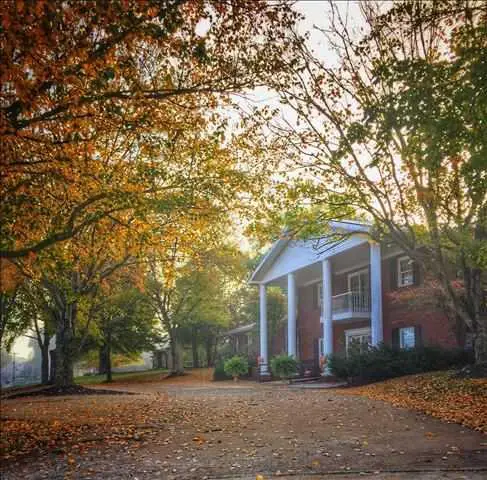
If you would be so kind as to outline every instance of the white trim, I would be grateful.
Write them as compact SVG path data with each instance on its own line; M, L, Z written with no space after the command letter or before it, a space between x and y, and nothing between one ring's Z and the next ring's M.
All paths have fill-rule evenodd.
M403 255L405 256L398 257L397 260L396 264L397 274L397 286L398 288L410 286L414 285L414 269L413 260L407 255ZM411 264L411 268L410 270L406 270L406 272L411 271L412 275L412 279L410 283L402 283L401 280L402 279L400 265L402 260L403 261L405 260L409 260Z
M287 328L288 332L287 347L287 352L289 356L296 357L296 348L297 344L296 337L296 313L297 302L295 273L289 273L287 277L288 277L288 281L287 302L288 307L287 314L288 312Z
M358 268L361 268L366 267L370 265L370 258L369 261L354 265L355 266L345 268L343 269L334 271L334 275L340 275L346 273L351 272ZM405 253L404 252L400 250L401 251L397 251L389 253L388 254L381 257L381 261L383 261L396 256L401 253Z
M309 286L313 284L320 283L322 281L321 277L305 282L299 286L304 287Z
M260 348L259 350L261 359L260 372L261 375L268 375L268 334L267 311L267 295L266 288L264 284L259 284L259 330Z
M276 240L269 249L263 257L261 261L256 268L252 273L250 278L248 282L250 284L260 284L265 282L254 280L255 277L269 260L270 260L273 255L276 257L280 254L285 245L288 243L288 239L282 238ZM280 248L280 250L277 249Z
M345 330L345 335L348 336L361 335L369 333L371 333L371 327L360 327L362 328L349 329Z
M338 270L334 272L334 275L339 275L344 274L349 272L353 272L354 270L364 268L369 266L370 265L370 261L366 261L368 262L363 262L359 264L357 264L352 267L348 267L344 269Z
M370 225L356 222L329 222L329 226L331 230L342 230L350 233L349 238L344 241L338 241L325 251L319 252L314 247L314 241L308 240L294 240L284 237L275 242L251 275L248 283L255 284L263 280L268 284L293 271L299 270L318 261L330 258L337 254L351 249L368 241L368 237L367 233L370 229ZM286 255L287 248L293 248L292 255Z
M323 277L322 281L323 297L323 304L321 309L323 318L323 335L324 341L323 350L325 356L333 353L333 329L332 306L332 269L330 259L325 259L322 263L322 269Z
M333 321L337 321L359 319L365 320L371 318L371 312L355 312L345 311L347 312L333 313L332 317Z
M371 317L372 339L372 345L376 346L383 341L383 315L382 302L383 298L382 283L382 272L381 247L379 243L374 242L370 242L370 252L371 268L370 283Z

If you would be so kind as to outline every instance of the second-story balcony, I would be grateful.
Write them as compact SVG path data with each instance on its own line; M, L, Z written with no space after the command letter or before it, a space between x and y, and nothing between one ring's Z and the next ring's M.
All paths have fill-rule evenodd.
M349 291L332 297L332 320L342 320L355 318L358 319L365 319L370 318L371 307L370 306L370 292L353 292Z

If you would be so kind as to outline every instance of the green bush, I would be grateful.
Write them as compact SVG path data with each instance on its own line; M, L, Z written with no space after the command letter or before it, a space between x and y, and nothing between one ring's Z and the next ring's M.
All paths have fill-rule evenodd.
M459 349L447 349L436 346L426 346L403 350L398 349L382 344L377 347L371 347L363 352L355 351L349 352L348 356L338 354L330 356L328 365L333 375L337 377L347 379L352 383L359 383L382 380L399 376L436 370L440 370L468 363L468 353Z
M283 354L273 357L271 360L271 367L272 373L281 378L289 378L297 372L298 366L296 359L292 356Z
M249 368L247 360L239 356L235 356L225 361L224 366L224 372L234 378L238 378L241 375L249 374L248 373Z
M231 377L225 373L224 366L224 360L220 360L216 362L213 373L213 380L216 381L220 381L227 380L231 379Z

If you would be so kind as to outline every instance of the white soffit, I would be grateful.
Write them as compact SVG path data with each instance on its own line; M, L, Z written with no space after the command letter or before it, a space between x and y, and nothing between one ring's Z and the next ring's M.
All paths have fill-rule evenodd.
M333 229L346 231L353 234L349 238L332 247L328 246L317 248L316 241L312 240L299 240L295 241L287 239L281 239L276 242L253 273L249 281L250 284L268 283L292 272L313 264L368 241L366 234L370 227L367 225L356 222L330 222L330 227Z

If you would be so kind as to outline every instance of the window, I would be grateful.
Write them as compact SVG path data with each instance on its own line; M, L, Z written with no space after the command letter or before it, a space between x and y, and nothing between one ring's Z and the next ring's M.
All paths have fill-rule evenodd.
M399 329L399 345L401 349L408 349L416 347L416 336L415 327L407 327Z
M408 256L398 258L398 269L397 267L398 275L398 286L400 287L412 285L414 281L414 275L413 262Z
M371 328L363 328L359 329L345 330L346 349L346 353L348 354L353 351L362 351L366 350L371 343Z
M359 294L369 294L369 273L367 268L358 272L353 273L348 275L348 291Z

